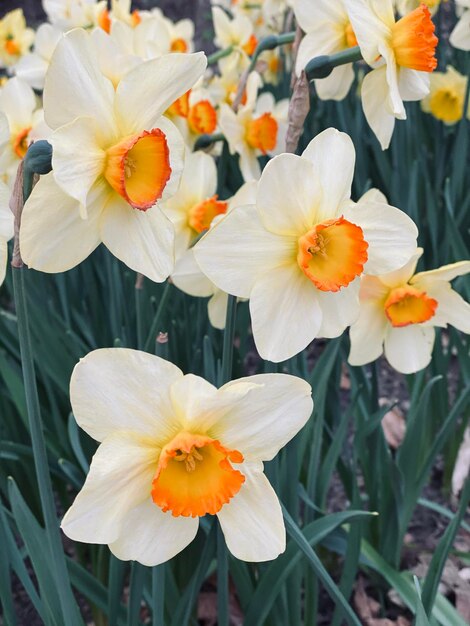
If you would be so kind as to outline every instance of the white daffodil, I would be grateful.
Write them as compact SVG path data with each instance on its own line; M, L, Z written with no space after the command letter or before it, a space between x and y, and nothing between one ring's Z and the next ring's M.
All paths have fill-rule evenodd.
M346 10L343 0L295 0L294 9L297 21L299 25L305 33L298 50L296 62L296 72L298 76L311 59L323 55L328 55L337 53L357 45L357 41ZM354 80L354 71L352 62L335 68L329 77L314 81L316 90L320 99L326 100L330 99L341 100L345 98L349 91Z
M42 109L38 107L38 102L31 87L16 77L7 81L0 91L0 110L5 116L4 120L8 125L9 140L0 154L0 174L5 175L9 182L15 176L18 164L25 155L31 141L46 138L50 132L44 121L44 117Z
M45 82L44 103L46 120L54 132L50 139L53 149L53 172L41 178L25 205L22 217L20 239L23 258L30 267L47 272L60 272L72 268L83 260L102 242L116 256L131 268L158 282L163 280L172 272L174 260L174 236L172 224L155 203L176 193L183 167L184 143L178 130L163 114L169 105L196 82L205 69L206 59L203 53L188 55L173 54L140 64L121 79L116 90L111 82L99 70L90 36L85 31L76 29L67 34L56 47Z
M196 87L185 94L171 105L166 114L175 124L180 131L189 149L192 150L197 139L204 134L211 134L216 132L218 123L218 115L210 91L196 84Z
M9 203L11 192L7 185L0 181L0 285L2 284L5 278L8 258L8 241L13 237L14 231L14 216L9 207Z
M388 148L392 136L396 119L406 119L404 101L421 100L429 93L429 75L437 66L435 51L438 40L434 33L435 28L428 7L423 4L397 21L395 19L392 0L344 0L351 24L365 60L374 69L364 77L361 92L362 104L367 121L377 137L383 149Z
M78 27L89 27L97 25L107 14L107 0L42 0L43 8L48 18L51 23L64 31Z
M28 53L34 41L35 34L31 28L27 28L25 18L22 9L16 9L6 14L0 21L0 68L10 67L16 64L22 56Z
M453 47L466 51L470 51L470 0L456 0L457 10L460 15L460 19L452 32L450 36L450 42Z
M165 16L161 10L156 8L151 11L151 15L159 19L162 26L165 29L169 44L168 52L193 52L194 48L194 39L195 29L193 21L190 19L184 19L174 22Z
M170 52L170 39L167 30L159 17L152 15L142 20L138 25L132 26L120 21L114 21L111 26L110 35L115 45L117 45L120 53L128 56L137 58L142 61L157 58Z
M16 76L22 80L34 89L42 90L44 86L44 79L52 57L55 48L62 36L62 31L48 23L41 24L36 33L33 52L25 55L21 58L14 68Z
M252 22L245 14L238 13L231 19L225 11L217 6L212 6L212 15L215 34L214 44L221 49L233 48L232 54L218 61L221 73L235 71L240 75L249 65L249 58L253 53L256 47L257 43Z
M228 294L216 286L202 271L195 258L193 248L189 248L178 257L171 278L176 287L191 296L209 298L208 305L209 320L212 326L222 330L225 326L228 299ZM220 204L225 206L225 211L216 214L213 210L209 215L205 211L205 227L201 232L211 227L227 212L256 202L256 194L257 184L253 181L242 186L233 197ZM217 184L215 165L209 166L206 154L204 159L200 159L198 164L207 178L207 171L212 170L211 181L206 178L207 187L204 194L215 192ZM180 211L167 211L168 216L172 219L177 233L183 229L191 217L192 207L184 214ZM193 185L199 186L198 182L196 163L192 164L189 157L185 165L180 191L190 183L190 178L185 176L188 160L192 171ZM189 236L195 236L194 230L191 226ZM194 153L193 157L200 153Z
M400 15L405 15L409 13L418 8L422 4L426 5L429 9L432 15L436 13L439 8L441 4L441 0L396 0L397 9Z
M446 72L435 72L431 75L430 88L430 93L422 102L422 109L448 125L456 124L463 116L466 91L468 82L468 78L460 73L451 66L447 66ZM465 115L470 118L470 105Z
M258 184L256 205L237 208L217 223L194 247L196 259L204 273L221 289L233 295L249 298L254 339L259 353L263 358L278 362L290 358L302 350L317 336L337 337L357 318L359 311L358 293L361 273L379 274L396 269L409 259L416 245L417 229L411 219L398 209L368 198L356 204L351 202L350 197L355 161L354 148L349 136L329 128L312 140L302 155L282 154L271 160L265 168Z
M263 472L263 463L273 458L304 426L312 412L311 388L304 380L284 374L267 374L238 379L218 389L195 375L185 375L170 362L143 352L119 348L97 350L89 354L76 366L71 378L71 401L74 415L80 427L101 444L93 458L86 482L62 521L62 530L73 540L95 544L107 544L114 555L123 560L135 560L151 567L171 559L193 540L198 530L199 518L207 514L217 515L228 547L234 556L245 561L265 561L274 559L285 550L285 532L279 500Z
M444 266L438 269L415 274L416 266L424 250L419 247L410 261L397 271L378 276L365 276L362 280L360 292L361 309L359 318L350 328L351 347L349 362L353 365L362 365L374 361L385 352L385 357L396 370L406 374L414 373L426 367L430 363L435 337L434 327L445 327L449 324L466 333L470 333L470 306L451 286L450 282L456 278L470 272L470 261L464 261Z
M221 105L219 120L220 127L227 141L232 154L239 153L239 163L241 172L245 181L257 180L262 172L257 158L262 155L277 155L285 149L285 141L287 129L288 99L276 102L272 94L267 92L258 97L258 90L261 85L261 77L254 71L248 78L246 90L246 100L235 113L226 103Z

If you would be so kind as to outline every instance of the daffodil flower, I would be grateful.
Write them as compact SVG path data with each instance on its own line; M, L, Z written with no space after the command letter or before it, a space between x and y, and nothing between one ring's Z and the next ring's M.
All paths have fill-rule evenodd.
M385 351L385 357L396 370L405 374L414 373L426 367L431 360L435 337L434 327L446 328L449 324L466 333L470 333L470 306L451 286L451 281L470 272L470 261L464 261L444 266L438 269L415 274L417 263L424 250L418 248L412 259L401 268L393 272L378 276L365 276L362 280L360 292L361 309L359 318L350 328L351 349L348 361L353 365L363 365L379 358Z
M88 27L97 25L103 13L107 11L107 0L70 0L42 0L42 6L51 24L65 31L78 27Z
M416 245L417 229L411 219L398 209L368 198L355 205L350 199L355 159L354 147L349 136L330 128L314 138L301 156L282 154L271 160L264 170L258 185L256 205L238 207L217 223L194 247L196 259L204 273L221 289L233 295L250 299L250 309L254 339L259 353L263 358L278 362L290 358L302 350L317 336L338 337L359 315L359 278L363 273L378 274L396 269L409 259Z
M470 51L470 0L456 0L457 10L460 15L460 18L450 36L450 42L453 47L466 51Z
M28 53L34 41L35 33L31 28L27 28L25 18L22 9L16 9L6 14L0 21L0 67L10 67L16 64L21 57Z
M184 19L174 22L165 16L161 10L157 8L153 8L150 15L159 18L162 26L166 31L169 44L168 52L174 52L189 53L194 51L194 37L195 29L193 21L190 19Z
M448 125L453 125L463 118L464 110L464 105L468 79L467 77L459 73L456 69L449 65L444 72L435 72L431 75L430 90L430 94L421 102L422 109ZM465 115L470 118L470 105Z
M306 423L312 412L311 388L304 380L284 374L268 374L249 377L230 382L218 389L198 376L185 375L170 362L143 352L119 348L97 350L89 354L76 366L71 379L71 401L74 415L80 427L101 444L93 458L86 482L62 521L62 529L71 539L94 544L107 544L114 555L123 560L136 560L151 567L171 559L195 538L200 516L217 515L228 547L234 556L245 561L263 561L275 559L285 548L285 530L278 498L263 472L263 463L271 459Z
M62 31L50 24L46 23L40 25L36 33L33 52L23 56L14 67L15 75L34 89L41 90L44 88L44 79L52 57L55 48L62 36Z
M343 0L295 0L294 5L295 16L299 25L305 33L298 50L296 62L296 74L300 74L310 60L315 57L337 53L357 45L357 41L346 10ZM315 88L320 99L325 100L331 99L338 100L343 100L348 93L354 80L354 72L352 62L335 68L328 78L314 80Z
M383 149L388 148L392 136L396 119L406 119L404 101L422 100L429 92L429 75L437 66L435 51L438 41L434 33L435 28L428 7L423 4L397 21L395 19L392 0L344 0L351 24L365 60L374 69L365 76L361 90L362 104L367 121L377 137Z
M0 181L0 285L2 284L5 278L8 258L8 241L13 237L14 231L14 217L9 206L10 194L11 196L10 190L6 184Z
M239 153L239 163L241 172L245 181L258 180L261 173L258 157L264 155L272 156L284 151L287 128L288 100L284 99L276 103L272 94L265 92L258 97L258 90L261 85L261 79L258 73L252 72L248 78L246 89L246 102L241 105L236 113L226 104L221 105L219 122L220 127L227 140L232 154Z
M244 13L237 13L232 20L223 9L217 6L212 6L212 17L215 34L214 42L221 49L233 48L232 53L228 56L219 60L219 66L222 73L235 71L239 74L247 68L249 64L249 56L253 53L256 46L256 40L253 25L250 19Z
M203 53L191 55L173 54L140 64L122 78L116 88L99 70L90 36L84 30L73 30L56 47L45 82L44 103L46 120L54 132L50 139L53 149L53 172L41 178L25 205L22 217L20 240L23 258L30 267L47 272L65 271L81 262L102 242L116 256L131 268L158 282L165 280L172 271L174 262L174 236L172 224L156 204L176 193L183 167L184 143L178 130L163 114L170 104L193 85L205 69L206 61Z

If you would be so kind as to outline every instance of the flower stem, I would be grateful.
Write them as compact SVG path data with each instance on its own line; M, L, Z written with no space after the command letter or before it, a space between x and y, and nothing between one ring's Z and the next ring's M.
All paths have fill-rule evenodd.
M207 57L207 64L209 65L214 64L219 61L218 60L228 56L233 52L233 46L229 46L229 47L219 50L215 52Z
M314 58L309 61L305 68L306 75L309 81L316 79L320 79L328 77L336 67L361 60L363 58L361 52L360 48L357 46L329 56L325 55L319 56Z
M167 281L164 288L152 325L145 343L144 350L148 353L152 347L155 347L156 335L160 323L169 296L171 284Z

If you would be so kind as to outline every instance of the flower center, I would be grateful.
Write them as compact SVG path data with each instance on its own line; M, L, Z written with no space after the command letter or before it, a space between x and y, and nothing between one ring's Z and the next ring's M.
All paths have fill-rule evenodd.
M4 44L4 48L9 55L14 56L19 55L21 51L20 47L19 46L16 42L13 35L9 34L6 38L6 40Z
M435 28L429 9L426 5L422 4L418 8L403 17L393 26L391 43L394 50L396 61L399 66L420 71L431 72L437 68L437 61L435 53L438 42L438 38L434 35Z
M216 513L237 494L245 480L243 474L232 467L231 463L243 463L243 456L238 450L229 450L222 446L219 441L206 436L185 432L181 432L162 449L152 486L152 499L164 512L171 511L173 516L197 517Z
M198 134L209 134L215 131L217 124L217 114L215 109L208 100L201 100L190 107L187 116L188 124L192 132Z
M127 137L107 150L107 161L104 176L114 190L118 193L135 209L146 210L153 206L161 196L171 174L168 145L164 133L159 129L154 129L150 131L144 131L140 134Z
M188 219L189 226L197 233L201 233L209 228L215 216L226 213L228 204L227 202L218 200L218 196L214 194L214 196L195 205L189 210Z
M171 116L176 117L180 117L187 118L189 111L189 98L191 89L171 104L166 113Z
M254 34L252 34L246 43L242 46L242 50L249 56L252 56L255 51L258 44L258 40Z
M361 275L368 258L368 244L364 239L363 232L360 227L340 217L340 218L326 221L317 225L299 239L297 261L301 269L320 291L336 292L350 284L356 277Z
M394 327L403 327L412 324L417 324L425 322L431 319L435 314L438 304L436 300L427 296L425 292L406 285L391 290L384 304L385 312L386 316Z
M273 117L271 113L265 113L257 118L249 121L247 125L245 138L249 146L260 151L264 154L275 149L277 141L278 125L277 120Z
M352 26L350 22L348 21L344 29L345 48L350 48L354 47L358 45L358 42Z
M184 53L188 51L188 46L186 42L183 38L176 38L171 42L171 46L170 48L171 52L179 52Z
M461 119L463 114L464 100L464 94L451 89L441 89L432 95L430 102L430 108L432 113L436 118L448 123L454 123Z
M12 138L12 143L13 149L16 155L21 159L25 156L28 149L28 137L30 130L31 132L31 127L28 127L21 130L17 135Z

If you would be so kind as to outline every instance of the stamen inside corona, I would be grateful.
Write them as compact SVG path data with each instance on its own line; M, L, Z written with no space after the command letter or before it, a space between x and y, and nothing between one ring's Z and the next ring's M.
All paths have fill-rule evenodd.
M319 290L336 292L350 284L356 277L361 275L368 258L368 244L364 239L363 232L360 227L340 217L339 219L329 220L317 225L299 239L297 260L300 267L305 274Z
M18 55L22 52L19 46L14 39L13 35L9 35L6 39L4 46L4 47L6 51L9 55L14 56Z
M160 198L171 174L168 145L164 133L159 129L154 129L150 131L144 131L140 134L127 137L107 151L107 162L104 176L109 183L134 209L147 210Z
M170 50L171 48L171 52L175 52L186 53L188 50L188 46L186 42L183 38L177 38L177 39L172 40Z
M12 146L15 153L20 159L24 158L28 149L29 142L28 141L29 132L31 131L31 127L23 129L17 134L12 138Z
M202 201L189 209L188 220L189 225L197 234L201 233L209 228L214 218L218 215L226 213L227 209L228 203L223 201L219 201L217 195Z
M394 50L396 61L399 66L420 71L431 72L435 70L437 66L437 60L435 55L435 51L438 43L438 38L434 35L435 27L432 21L429 9L426 5L421 4L421 6L403 17L393 26L391 43Z
M271 113L265 113L257 118L250 120L247 125L245 137L247 142L250 147L260 150L264 155L268 152L273 150L276 146L277 141L278 125L277 120L273 117Z
M152 499L164 512L171 511L173 516L197 517L216 513L237 494L245 480L244 474L232 467L231 463L243 463L243 456L238 450L229 450L221 445L219 441L206 436L181 431L161 452L152 486Z
M394 327L403 327L412 324L417 324L425 322L431 319L435 314L438 304L436 300L427 296L425 292L408 285L396 288L391 291L384 304L386 316Z

